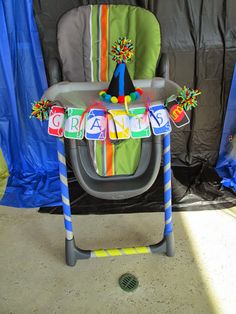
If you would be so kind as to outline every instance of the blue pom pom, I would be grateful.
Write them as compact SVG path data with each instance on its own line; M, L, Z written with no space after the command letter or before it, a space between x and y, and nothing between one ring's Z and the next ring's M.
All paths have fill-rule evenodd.
M104 99L106 102L110 102L111 100L111 95L107 94L106 94Z
M139 99L141 97L140 94L136 91L134 92L136 96L136 99Z

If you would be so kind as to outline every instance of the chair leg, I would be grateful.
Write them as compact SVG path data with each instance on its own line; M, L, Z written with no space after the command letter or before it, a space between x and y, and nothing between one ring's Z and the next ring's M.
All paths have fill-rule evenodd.
M69 266L73 266L75 265L77 260L80 259L87 259L91 258L91 251L89 250L85 250L79 249L76 245L74 238L70 240L66 239L65 240L65 248L66 260L66 264Z
M152 253L165 252L167 256L174 256L175 252L174 238L172 220L171 190L171 164L170 141L170 134L165 134L163 138L164 156L164 197L165 219L164 239L157 244L146 247L138 247L121 249L95 250L97 251L83 250L77 247L75 243L72 225L70 202L69 195L66 164L64 145L64 138L57 138L57 145L59 166L61 189L62 200L64 217L64 221L66 233L65 245L66 263L69 266L75 266L77 259L88 259L92 257L100 257L120 255L129 255L141 253Z
M66 264L69 266L73 266L75 265L77 260L76 253L76 249L75 242L74 238L70 240L66 239L65 240L65 250Z
M170 133L163 135L163 148L164 170L164 201L165 217L165 221L164 238L166 242L166 255L169 256L174 256L175 251L174 248L175 247L174 242L173 228L172 217L172 196L171 175L171 152L170 137Z
M165 237L166 243L166 255L170 257L173 257L175 254L175 246L174 235L173 231Z

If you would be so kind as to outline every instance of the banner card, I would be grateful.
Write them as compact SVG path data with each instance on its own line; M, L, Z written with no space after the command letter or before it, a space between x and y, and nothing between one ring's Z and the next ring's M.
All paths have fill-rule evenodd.
M85 136L87 140L105 140L106 138L106 133L107 123L106 114L104 110L100 109L92 109L88 114L86 119Z
M171 132L171 126L168 113L164 106L165 105L160 104L158 105L153 105L149 107L149 115L152 128L154 135L160 135L162 134Z
M61 137L63 136L64 122L64 108L59 106L53 106L51 110L50 109L48 128L48 134L59 137Z
M190 120L183 108L175 101L177 100L175 100L168 102L166 105L170 118L176 127L178 128L182 127L186 125L190 122Z
M67 111L65 122L65 126L64 135L66 138L77 139L81 140L84 136L84 118L81 123L81 118L83 113L85 110L84 109L72 108L68 108Z
M109 126L109 136L111 140L115 140L128 139L130 138L130 134L129 117L124 110L109 110L108 120Z
M149 118L148 114L144 114L146 113L146 108L144 107L141 107L137 108L130 108L129 111L132 115L136 115L135 116L131 116L129 117L130 121L130 125L131 137L135 139L138 138L143 138L150 137L151 135L150 125L149 122Z

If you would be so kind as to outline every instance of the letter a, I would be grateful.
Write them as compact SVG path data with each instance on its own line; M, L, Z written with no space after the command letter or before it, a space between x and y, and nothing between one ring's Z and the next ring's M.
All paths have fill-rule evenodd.
M90 129L91 130L94 128L99 128L100 132L101 130L100 119L96 118L93 123Z

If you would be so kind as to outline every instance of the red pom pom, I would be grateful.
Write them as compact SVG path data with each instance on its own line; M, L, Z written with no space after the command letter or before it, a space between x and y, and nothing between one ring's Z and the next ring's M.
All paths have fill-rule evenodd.
M124 103L124 98L126 97L122 96L118 96L118 103Z
M141 88L137 88L136 90L140 95L140 97L143 93L143 90Z

